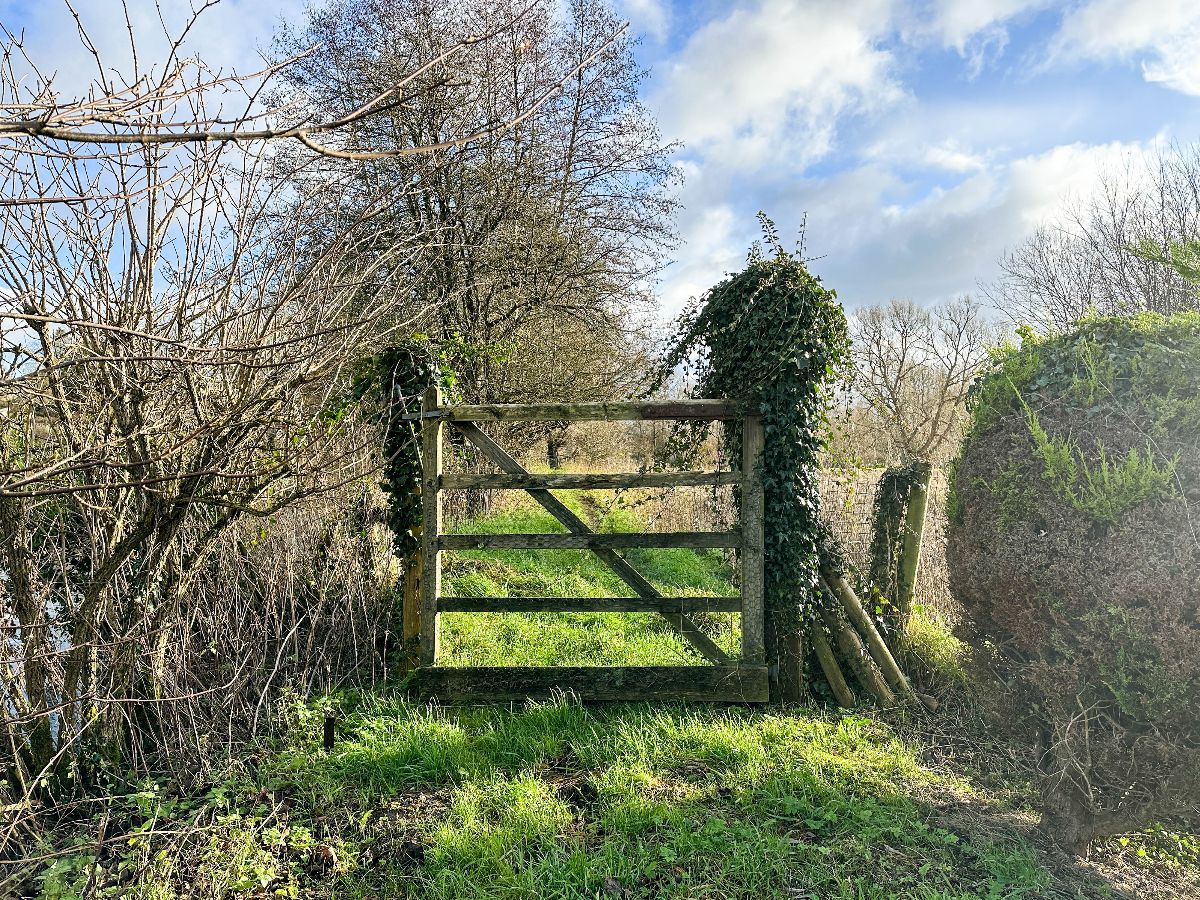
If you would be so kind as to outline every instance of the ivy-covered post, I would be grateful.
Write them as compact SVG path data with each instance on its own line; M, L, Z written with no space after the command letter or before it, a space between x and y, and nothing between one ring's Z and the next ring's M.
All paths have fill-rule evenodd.
M931 463L924 461L916 461L911 464L913 476L905 514L896 603L897 635L902 642L906 632L911 614L922 546L927 507L929 485L932 469Z
M741 623L741 658L744 664L762 665L765 661L764 616L764 495L760 468L764 438L761 418L757 415L746 415L743 422L742 452L741 528L742 532L741 563L741 586L742 600Z
M426 390L422 403L422 470L421 491L423 516L421 541L422 553L420 636L420 661L423 666L433 665L437 658L439 634L437 605L441 587L441 563L438 545L442 508L440 484L442 472L442 434L443 424L439 414L442 406L442 395L439 387L431 386Z
M701 396L734 398L743 414L761 420L761 495L742 491L739 497L743 519L761 502L764 529L762 590L765 659L772 675L772 699L789 700L799 696L806 648L804 634L816 618L813 609L818 590L820 558L826 543L826 530L821 522L818 469L826 435L827 388L835 381L849 345L845 316L833 293L805 268L803 259L780 246L773 224L761 216L770 254L755 246L744 269L713 287L682 315L678 340L664 367L664 381L681 366L698 365L697 390ZM732 459L743 458L745 436L740 429L726 427L725 438Z
M431 347L424 337L414 336L360 362L353 375L352 396L361 399L373 394L377 400L382 442L382 477L380 486L387 497L387 523L392 535L393 552L401 562L403 592L397 610L401 649L397 662L402 671L409 671L420 663L423 555L422 550L422 423L413 413L426 388L437 376Z

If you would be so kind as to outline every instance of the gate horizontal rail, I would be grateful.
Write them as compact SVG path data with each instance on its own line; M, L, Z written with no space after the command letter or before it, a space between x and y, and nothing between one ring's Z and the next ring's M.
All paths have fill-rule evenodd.
M533 473L522 475L494 474L447 474L442 476L440 486L445 490L480 489L614 489L684 487L706 487L741 484L740 472L706 472L630 473L598 474L554 473L547 474Z
M767 699L768 679L766 665L741 665L737 666L549 667L438 667L422 670L417 690L422 697L445 702L461 701L464 697L483 702L517 702L532 697L546 697L558 692L568 692L585 701L692 700L710 702L762 702Z
M743 599L739 596L645 598L641 597L599 597L577 598L549 597L468 597L447 596L438 598L440 612L554 612L659 613L663 614L709 612L719 613L740 612Z
M449 421L651 421L687 419L717 421L742 418L735 405L728 400L690 400L625 402L600 402L569 404L515 404L461 405L441 408L439 415Z
M737 548L741 546L742 538L740 532L663 532L623 533L566 534L545 533L525 534L445 534L438 539L438 547L442 550L527 549L558 550L595 549L678 548L702 549Z

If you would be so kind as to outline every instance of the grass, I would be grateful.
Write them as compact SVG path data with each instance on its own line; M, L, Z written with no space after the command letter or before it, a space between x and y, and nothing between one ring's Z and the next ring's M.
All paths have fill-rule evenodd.
M794 900L1001 900L1115 897L1109 883L1151 885L1146 897L1200 896L1200 852L1194 836L1157 828L1102 847L1089 870L1045 847L1026 804L1034 792L1018 753L978 720L944 708L939 717L846 713L829 710L625 704L586 708L569 699L507 707L445 709L413 704L397 691L318 699L285 698L277 704L277 738L239 753L225 771L197 777L192 784L153 780L103 799L106 811L49 835L33 854L54 855L22 889L24 896L53 900L90 896L152 900L281 898L480 900L688 900L735 898ZM673 662L688 651L650 616L447 615L443 646L450 664ZM498 551L456 554L447 567L446 584L455 594L601 596L623 593L612 575L583 553ZM635 563L665 593L731 593L730 571L720 554L652 550ZM957 695L969 693L965 650L932 615L918 615L910 647L911 660ZM460 523L460 531L550 531L553 520L528 506L513 506L483 521ZM568 500L600 529L631 529L637 524L628 510L601 510L572 495ZM335 708L339 725L332 751L320 748L323 719ZM96 838L102 817L107 840Z
M168 826L171 817L215 823L188 853L158 854L151 843L128 856L149 861L134 894L145 897L177 897L184 884L201 897L266 896L350 898L678 898L1013 898L1037 895L1051 881L1033 846L1016 836L971 840L938 823L932 799L950 783L922 766L915 750L883 724L864 716L629 705L591 711L565 699L521 708L450 711L413 706L400 697L353 697L334 750L326 753L305 736L320 734L318 709L295 706L288 741L191 804L174 804L164 817L159 794L149 790L128 825Z
M640 665L702 663L703 659L658 615L643 614L567 613L453 613L442 616L443 648L440 664L451 666L522 665ZM632 595L630 589L592 553L585 551L511 551L464 551L448 553L443 577L449 595L477 597L507 596L603 597ZM730 567L720 551L658 549L629 551L627 558L663 595L736 595ZM454 523L454 531L461 533L552 533L564 530L550 514L528 500L509 506L485 518ZM556 492L572 509L600 532L641 531L641 524L632 509L611 505L601 508L583 491ZM701 617L713 640L733 656L738 652L736 613Z

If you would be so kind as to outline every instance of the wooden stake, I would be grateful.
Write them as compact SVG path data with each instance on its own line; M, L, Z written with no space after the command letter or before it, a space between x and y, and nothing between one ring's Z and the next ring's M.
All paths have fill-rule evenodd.
M912 698L916 694L852 588L843 576L823 567L821 571L822 583L828 592L839 600L850 622L865 639L871 656L892 688L904 695Z
M846 681L832 649L824 632L820 626L814 624L810 632L810 639L821 668L836 700L842 707L849 708L854 706L856 701L853 693Z

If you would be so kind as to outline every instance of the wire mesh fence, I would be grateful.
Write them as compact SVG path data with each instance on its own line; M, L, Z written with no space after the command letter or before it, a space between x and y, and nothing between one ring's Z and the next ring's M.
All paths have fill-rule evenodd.
M862 572L868 571L873 528L875 491L885 470L880 468L856 470L826 470L821 473L820 484L823 513L832 531L842 544L849 562ZM950 592L946 559L946 505L948 481L945 470L935 468L931 476L924 534L915 592L916 602L934 610L942 617L952 621L958 618L957 606Z

